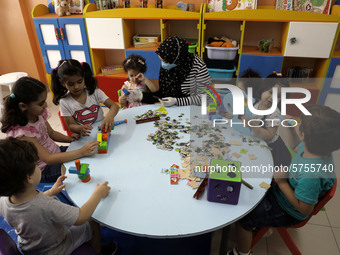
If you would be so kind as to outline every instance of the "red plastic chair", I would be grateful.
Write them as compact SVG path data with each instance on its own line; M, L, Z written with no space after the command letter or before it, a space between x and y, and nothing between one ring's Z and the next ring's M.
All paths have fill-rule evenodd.
M312 212L309 217L300 223L294 226L288 227L291 228L299 228L305 225L313 215L316 215L326 204L334 195L336 190L337 184L337 180L336 180L332 188L326 192L323 196L315 206ZM278 227L276 229L292 254L295 255L301 255L301 253L293 240L289 234L286 227ZM253 248L256 244L264 235L269 229L269 227L265 227L260 229L254 234L252 244Z
M69 129L65 120L63 116L60 115L60 111L58 111L58 115L60 119L63 130L66 131L68 136L71 136L72 134L72 133Z

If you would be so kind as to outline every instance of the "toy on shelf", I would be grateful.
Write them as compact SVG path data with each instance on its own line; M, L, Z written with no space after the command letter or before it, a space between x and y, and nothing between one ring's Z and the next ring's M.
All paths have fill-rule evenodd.
M262 40L258 43L259 51L266 53L270 53L273 47L274 43L274 39L272 38L268 40Z
M89 181L90 181L91 177L90 178L90 173L89 164L84 163L80 163L80 160L78 159L76 160L75 161L75 166L71 166L69 169L69 173L72 174L77 174L79 179L83 182L85 183Z
M72 7L74 6L73 1L69 0L56 0L56 1L55 13L59 16L67 16L71 15L70 10L70 3Z
M155 0L155 8L163 8L163 0Z
M208 201L215 202L237 205L238 203L241 185L242 182L241 177L240 162L234 161L230 161L211 159L211 165L210 172L208 182L208 190L207 197ZM212 167L214 167L214 171L212 171Z

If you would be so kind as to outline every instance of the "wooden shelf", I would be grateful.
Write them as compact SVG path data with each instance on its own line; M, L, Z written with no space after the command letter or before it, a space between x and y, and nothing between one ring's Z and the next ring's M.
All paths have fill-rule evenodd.
M340 49L336 49L338 50L334 50L332 58L333 57L340 58Z
M133 47L128 47L124 50L133 50L148 51L156 51L158 47L159 46L157 46L152 47L139 48ZM157 44L159 45L161 43Z
M124 8L105 10L97 11L93 11L94 7L91 8L87 8L88 11L84 13L85 18L112 18L135 19L157 19L192 20L200 20L200 12L192 12L176 10L172 9L144 8Z
M269 53L260 52L257 46L244 46L243 45L241 54L259 55L272 56L283 56L283 55L280 48L276 47L273 47L271 52Z
M111 78L126 78L127 80L127 74L125 72L121 72L123 73L119 73L110 75L103 75L102 73L98 73L96 76L106 77Z
M307 22L338 22L339 17L335 15L328 15L315 13L294 11L279 10L267 9L258 9L254 10L236 10L225 12L212 12L204 14L204 20L230 20L261 21L284 22L304 21Z

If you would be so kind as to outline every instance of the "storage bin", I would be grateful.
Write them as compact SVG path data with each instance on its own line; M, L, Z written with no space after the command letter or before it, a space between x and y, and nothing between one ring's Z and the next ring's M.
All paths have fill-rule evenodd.
M207 50L207 55L209 59L213 59L228 60L233 60L235 57L239 48L239 47L230 48L224 47L213 47L206 45L205 47Z
M208 71L212 79L212 80L223 81L230 81L232 79L233 75L236 70L236 69L235 65L233 69L218 69L208 68Z

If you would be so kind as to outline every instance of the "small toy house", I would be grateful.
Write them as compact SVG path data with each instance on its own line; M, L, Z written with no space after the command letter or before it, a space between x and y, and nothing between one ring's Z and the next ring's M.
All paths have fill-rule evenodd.
M234 205L238 204L239 197L241 184L241 179L240 162L211 159L211 163L210 172L208 182L208 188L207 197L208 201L215 202L230 204Z

